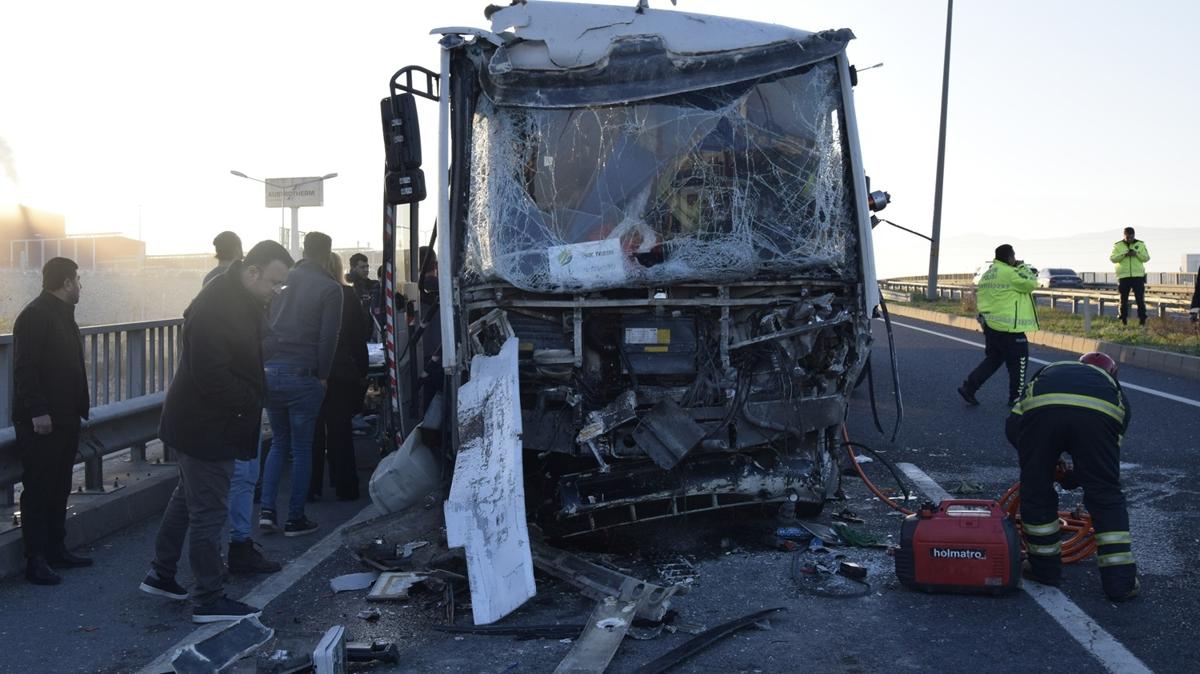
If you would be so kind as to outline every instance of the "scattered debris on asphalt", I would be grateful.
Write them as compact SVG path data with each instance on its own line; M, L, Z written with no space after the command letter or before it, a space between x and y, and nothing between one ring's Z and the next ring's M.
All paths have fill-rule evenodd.
M668 610L673 596L686 593L688 588L685 584L666 587L646 582L611 569L591 563L572 553L554 548L535 541L532 546L534 564L545 573L576 586L584 596L602 602L608 597L625 597L638 598L643 594L648 598L638 606L637 617L659 622Z
M373 584L366 598L369 602L403 600L409 598L409 591L412 586L427 579L428 575L410 572L386 572L378 575L377 579Z
M950 490L950 493L957 495L974 495L982 493L984 490L982 483L972 481L960 480L957 486Z
M861 524L865 523L865 520L849 509L844 509L834 515L835 518L850 523Z
M346 658L348 662L362 663L378 661L390 664L399 664L399 648L394 642L386 640L376 640L372 642L346 642L345 646Z
M382 614L380 610L376 608L369 608L359 611L356 615L357 618L365 620L368 622L373 622L377 621L381 618Z
M335 577L330 580L330 588L335 593L365 589L372 586L380 576L379 571L372 571L370 572L364 572L348 574Z
M700 634L652 661L643 665L636 670L637 674L658 674L665 671L704 650L725 637L741 629L755 624L770 614L787 609L784 607L777 607L762 610L722 624Z
M789 560L790 574L797 589L805 593L827 598L856 598L865 596L871 592L871 586L865 579L867 575L866 568L856 563L844 562L829 554L828 550L815 551L811 549L792 553Z
M256 617L252 616L238 620L219 632L194 644L188 645L175 655L171 663L178 674L214 674L223 671L233 663L253 652L272 638L274 630L263 625Z
M861 565L856 563L843 561L839 565L837 573L853 580L861 581L867 577L868 573L866 568Z
M608 597L597 604L584 628L570 650L553 672L557 674L603 674L632 625L639 604L647 600L644 594L640 598Z
M344 674L346 659L346 633L344 626L337 625L330 628L321 639L312 653L312 661L315 674Z

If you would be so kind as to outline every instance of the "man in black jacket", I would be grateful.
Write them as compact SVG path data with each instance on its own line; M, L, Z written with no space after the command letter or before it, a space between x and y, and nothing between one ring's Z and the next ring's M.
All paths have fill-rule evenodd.
M1067 361L1050 363L1033 376L1006 422L1006 436L1017 449L1020 466L1020 512L1027 556L1022 575L1035 582L1056 586L1062 583L1061 529L1055 485L1057 464L1063 452L1070 454L1075 466L1058 480L1065 489L1084 488L1084 504L1092 517L1102 589L1111 601L1120 602L1134 598L1140 593L1126 502L1120 483L1120 445L1130 423L1130 406L1117 379L1117 364L1108 355L1094 351L1080 357L1078 362Z
M317 420L333 364L341 322L343 294L330 272L331 238L321 232L310 232L304 237L303 258L288 274L285 288L271 305L264 342L265 369L268 391L267 412L272 431L272 443L264 469L259 527L267 531L277 529L276 500L285 462L290 453L292 470L287 519L283 527L284 536L299 536L315 532L319 525L306 517L305 510L312 465L312 450Z
M179 454L180 479L163 516L157 536L153 567L139 587L145 592L174 599L187 599L189 595L174 579L185 538L190 534L189 559L196 584L191 594L194 623L235 620L261 611L223 596L220 536L228 514L228 494L235 461L255 456L265 390L261 344L261 328L265 307L282 287L293 259L277 242L263 241L252 248L243 261L234 262L226 272L206 285L184 313L180 364L166 396L158 436Z
M356 298L362 307L363 319L368 339L374 333L375 321L372 311L373 301L378 295L378 289L382 280L373 280L369 279L370 266L368 257L361 253L354 253L349 260L349 270L345 275L345 281L352 286Z
M80 334L74 316L74 308L80 297L81 286L75 261L57 256L43 266L42 293L21 311L13 327L14 359L14 394L11 411L23 469L21 506L27 580L38 585L57 585L62 578L51 569L90 566L91 559L72 554L65 549L65 516L82 419L87 419L90 405Z

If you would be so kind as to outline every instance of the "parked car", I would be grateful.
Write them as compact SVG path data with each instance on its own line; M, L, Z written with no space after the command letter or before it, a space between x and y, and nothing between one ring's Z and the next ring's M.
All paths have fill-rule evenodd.
M979 285L979 279L983 277L983 272L988 271L991 267L992 260L989 260L984 263L976 267L976 274L971 279L971 283ZM1032 265L1029 270L1034 273L1038 273L1038 267Z
M1081 278L1074 270L1066 268L1048 268L1041 270L1038 274L1038 288L1083 288L1083 282Z

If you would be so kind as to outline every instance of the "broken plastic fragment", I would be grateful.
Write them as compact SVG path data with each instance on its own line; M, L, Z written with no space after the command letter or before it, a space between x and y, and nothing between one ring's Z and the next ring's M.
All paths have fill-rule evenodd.
M379 578L380 573L376 571L364 572L341 575L330 580L330 584L331 590L335 593L347 591L361 590L370 587Z

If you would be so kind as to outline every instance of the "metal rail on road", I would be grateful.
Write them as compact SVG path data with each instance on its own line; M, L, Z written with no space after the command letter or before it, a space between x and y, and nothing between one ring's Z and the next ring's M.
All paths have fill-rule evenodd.
M1147 286L1153 286L1162 291L1192 293L1196 280L1196 273L1178 272L1162 272L1160 273L1147 273L1146 278ZM1080 272L1079 275L1084 284L1114 287L1118 285L1118 280L1114 272ZM938 284L960 282L969 284L973 282L974 274L966 273L959 274L938 274ZM927 282L926 276L908 276L889 279L890 281L901 282L918 283L924 286Z
M1119 305L1120 299L1118 293L1084 289L1078 290L1053 290L1040 289L1031 293L1036 298L1049 298L1051 308L1057 308L1059 302L1069 302L1071 314L1079 314L1090 302L1094 302L1099 306L1097 314L1102 316L1107 304ZM1187 314L1190 306L1190 297L1176 296L1162 296L1146 295L1145 300L1148 308L1155 307L1158 316L1166 317L1171 310ZM926 288L926 283L906 280L886 280L880 282L884 289L907 294L920 293L924 295ZM938 285L937 294L940 299L958 299L974 296L975 292L974 285Z
M80 329L92 408L81 437L79 457L85 468L84 487L90 492L104 491L103 460L107 455L130 448L136 459L145 459L145 444L156 437L158 422L167 387L173 378L179 358L182 318L87 327ZM13 356L13 335L0 335L0 504L11 505L14 499L13 485L20 480L22 471L11 419Z

